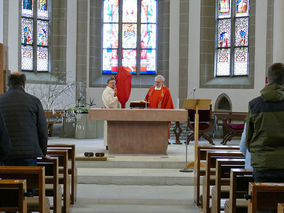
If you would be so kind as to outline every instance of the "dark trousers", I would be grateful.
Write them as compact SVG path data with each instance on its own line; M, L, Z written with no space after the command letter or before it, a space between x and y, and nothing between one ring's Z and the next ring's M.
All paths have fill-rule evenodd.
M28 159L25 158L21 159L12 159L5 162L5 165L10 166L37 166L37 159L35 158L30 158Z
M262 170L254 169L253 174L254 182L278 182L283 183L284 181L284 169L278 170L272 170L268 169L266 170ZM278 211L276 210L257 210L257 213L275 213Z

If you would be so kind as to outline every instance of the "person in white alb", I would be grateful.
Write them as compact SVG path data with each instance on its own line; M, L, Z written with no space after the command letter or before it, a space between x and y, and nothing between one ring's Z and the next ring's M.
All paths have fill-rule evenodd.
M114 78L109 78L111 79L108 79L106 88L105 89L103 92L102 96L102 100L105 108L110 109L118 108L118 102L117 93L115 89L115 82ZM107 150L108 150L107 141L107 121L105 121L104 124L104 145L105 145Z

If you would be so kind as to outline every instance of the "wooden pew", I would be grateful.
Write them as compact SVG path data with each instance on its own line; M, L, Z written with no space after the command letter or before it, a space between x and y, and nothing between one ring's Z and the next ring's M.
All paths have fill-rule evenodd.
M25 195L27 188L26 184L26 180L25 180L3 179L1 180L0 181L0 211L16 211L20 213L27 213L27 200L25 196Z
M249 182L249 194L251 197L251 199L249 199L248 206L248 213L256 213L258 209L259 210L272 210L277 211L277 207L278 203L284 202L284 183L263 183L259 182L257 183L253 182Z
M71 166L72 167L68 168L68 174L71 175L71 204L73 204L76 202L77 198L77 169L75 161L75 156L76 152L75 145L73 144L70 145L66 144L54 144L52 145L48 145L48 149L51 150L67 150L68 152L68 160L71 161Z
M249 182L253 182L252 170L244 169L231 169L230 180L230 193L229 200L226 200L225 203L224 207L225 213L247 212L247 205L248 201L243 197L248 193L248 186Z
M45 169L45 176L49 178L44 179L46 180L46 196L52 196L53 198L53 205L50 207L52 208L54 213L61 213L62 211L62 205L61 207L62 199L62 195L61 188L59 184L59 168L58 159L56 158L49 158L51 159L43 158L39 158L41 159L37 159L37 165L39 166L43 166Z
M278 203L277 212L278 213L284 213L284 203Z
M216 165L215 186L213 187L211 191L212 197L212 204L211 213L219 213L221 209L223 209L224 206L221 207L221 198L227 198L229 197L230 187L230 170L233 168L244 168L245 163L245 159L217 159L216 164Z
M59 167L63 168L58 170L60 171L59 173L63 175L62 178L60 176L59 180L59 184L63 184L63 210L62 208L63 213L68 213L70 210L70 180L68 174L68 151L66 150L48 150L47 153L47 155L54 157L58 157L59 161Z
M213 183L211 180L211 169L216 168L216 159L221 158L244 158L243 154L241 152L234 150L213 150L207 152L206 161L206 169L205 178L203 182L203 201L202 205L203 209L203 212L207 213L210 212L210 207L209 203L210 199L210 185L211 183L215 184L215 180Z
M41 213L45 213L50 212L50 206L48 198L46 198L45 193L45 172L44 167L38 166L0 166L0 178L5 179L26 179L27 187L29 189L37 189L38 191L38 197L28 197L27 200L28 211L37 211Z
M197 161L197 167L195 171L194 169L194 201L198 207L199 206L201 205L200 194L200 180L201 176L205 176L205 170L201 170L201 167L205 167L205 163L202 162L206 160L206 155L207 151L212 150L238 150L240 149L239 146L211 146L208 145L204 146L198 146L197 151L197 157L196 155Z

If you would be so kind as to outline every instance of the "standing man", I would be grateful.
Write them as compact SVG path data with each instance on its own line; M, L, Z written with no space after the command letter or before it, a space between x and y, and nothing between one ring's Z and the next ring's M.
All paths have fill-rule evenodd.
M165 79L162 75L157 75L155 78L155 85L150 88L145 98L146 101L150 103L149 104L148 108L168 109L174 109L174 107L170 92L168 88L164 85ZM170 131L168 131L168 138L170 138ZM169 127L171 123L172 122L169 122Z
M118 108L118 103L117 92L115 89L115 79L113 78L109 78L111 79L108 79L106 88L105 89L103 92L102 96L102 100L105 108L109 109L113 109ZM106 150L108 150L107 139L107 121L105 121L104 124L104 145L106 146Z
M25 83L26 79L25 75L18 72L13 72L8 78L8 84L9 88L7 92L0 96L0 108L3 114L11 141L11 148L5 165L26 166L36 166L37 162L36 158L42 156L46 156L48 133L47 126L43 108L39 99L25 92Z
M251 154L251 164L253 168L253 176L255 182L284 182L284 108L284 88L282 87L284 83L284 64L280 63L276 63L268 68L268 84L261 91L261 96L258 97L249 102L249 109L246 126L246 144Z

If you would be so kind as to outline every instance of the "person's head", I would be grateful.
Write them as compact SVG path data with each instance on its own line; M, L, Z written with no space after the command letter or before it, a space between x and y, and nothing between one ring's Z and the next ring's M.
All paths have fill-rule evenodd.
M26 77L25 74L23 74L19 72L15 72L11 74L10 74L8 78L8 85L10 88L14 88L19 87L25 88Z
M113 89L115 89L115 80L113 77L107 80L107 86Z
M157 88L161 88L163 85L165 81L165 78L161 75L157 75L155 78L155 85Z
M271 65L268 70L268 83L270 83L268 84L275 83L279 85L283 85L284 83L284 64L280 63L275 63Z

